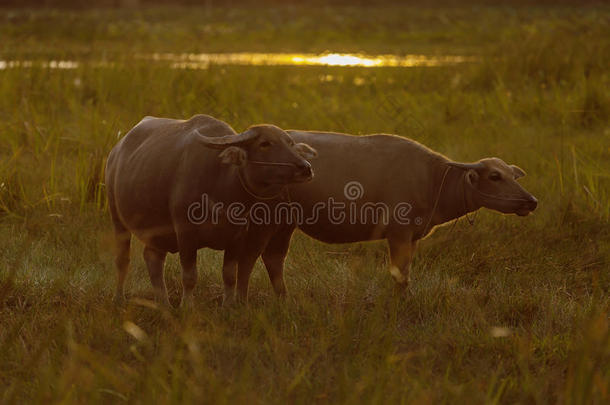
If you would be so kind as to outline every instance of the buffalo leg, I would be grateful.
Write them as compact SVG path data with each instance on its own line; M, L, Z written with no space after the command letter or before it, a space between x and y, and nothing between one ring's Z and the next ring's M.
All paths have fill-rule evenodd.
M163 274L163 270L166 254L167 253L147 246L144 249L143 254L144 260L147 266L149 276L155 292L155 298L159 304L170 306L169 304L166 287Z
M194 288L197 281L197 249L180 250L180 261L182 268L182 276L183 292L181 304L182 307L189 307L192 305Z
M115 263L117 270L117 289L115 295L114 300L117 305L122 305L124 302L124 285L130 262L130 248L131 234L121 226L122 229L118 229L119 227L115 225L116 235L115 233L116 243L116 254Z
M177 237L180 263L182 268L182 285L183 289L182 298L180 306L185 307L190 307L193 300L193 293L197 280L197 251L198 247L197 242L197 233L191 229L185 229L178 233Z
M230 248L225 250L224 254L223 267L224 296L223 301L223 305L230 302L234 300L235 296L235 292L237 279L238 261L238 255L236 250Z
M130 250L131 234L127 228L122 223L119 218L116 208L113 194L109 187L108 196L108 202L115 233L116 254L115 263L117 270L117 289L115 294L114 301L117 305L122 305L124 302L124 285L130 262Z
M238 265L236 290L238 299L243 302L247 302L249 279L256 261L267 245L271 234L268 235L262 232L257 232L252 230L244 244L240 254Z
M411 265L417 245L417 241L414 241L409 238L407 239L389 239L390 257L391 264L390 265L390 273L398 284L404 287L408 286L410 279L410 269Z
M254 265L260 254L256 254L253 252L248 251L240 258L238 266L237 279L237 286L236 290L237 294L237 299L242 302L247 302L249 279L253 269Z
M269 242L262 255L262 258L267 270L270 281L275 292L278 297L285 297L287 292L283 277L284 263L288 250L292 234L294 228L287 228L274 235Z

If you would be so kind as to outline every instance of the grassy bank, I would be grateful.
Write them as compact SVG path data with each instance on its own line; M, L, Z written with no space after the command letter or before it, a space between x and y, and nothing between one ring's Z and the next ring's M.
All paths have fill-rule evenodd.
M0 399L4 402L203 402L347 402L604 403L610 398L610 336L608 326L610 278L610 139L609 14L606 8L560 9L318 9L283 8L275 10L213 10L153 9L131 14L111 10L100 14L3 12L0 20L2 58L77 58L83 62L76 70L10 69L0 71ZM188 117L196 113L210 113L241 130L253 123L269 122L285 128L320 129L359 133L387 132L411 137L457 160L468 161L495 155L528 171L521 183L541 201L534 216L519 218L481 211L472 227L466 221L441 229L422 243L414 268L412 291L399 296L386 269L387 257L383 243L329 246L297 234L289 253L286 278L291 297L284 304L275 301L263 268L257 267L251 285L249 308L219 308L221 253L202 249L195 307L191 313L163 313L146 305L152 292L141 256L141 244L135 243L127 288L134 301L123 311L110 304L115 278L112 260L112 234L100 179L105 156L117 139L145 115ZM440 68L211 67L203 71L174 70L163 64L146 64L131 57L137 51L326 51L476 54L481 62ZM180 290L178 261L174 256L167 263L167 283L175 303ZM87 62L106 54L120 63L103 68Z
M301 7L297 6L255 7L190 7L126 9L104 9L84 11L15 9L3 10L0 16L0 34L3 40L0 45L3 55L48 55L125 57L130 52L315 52L334 51L379 53L474 54L491 49L503 41L516 39L524 34L534 41L549 31L561 31L580 37L573 39L585 42L590 31L598 41L608 29L608 7L494 7L471 4L467 6L449 8L383 5L374 7L324 6Z

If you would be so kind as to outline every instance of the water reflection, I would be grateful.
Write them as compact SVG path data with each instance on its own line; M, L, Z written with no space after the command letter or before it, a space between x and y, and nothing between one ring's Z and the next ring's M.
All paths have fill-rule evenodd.
M160 62L168 62L173 69L206 69L211 65L295 66L345 66L368 67L399 67L438 66L449 65L473 61L475 58L469 57L452 55L438 56L414 55L374 55L333 53L315 54L287 53L245 53L163 53L143 54L135 55L138 59L147 61ZM20 68L42 67L52 69L77 69L81 62L70 60L33 61L29 60L0 60L0 70ZM109 67L115 64L111 62L91 62L94 67Z
M0 70L3 70L17 68L30 68L36 66L53 69L75 69L79 67L79 63L75 61L59 60L44 61L40 62L30 61L24 61L14 60L10 61L0 60Z
M206 69L210 64L227 65L258 65L281 66L346 66L369 67L381 67L385 66L396 67L433 66L449 65L471 61L472 58L461 56L391 55L373 55L332 53L320 54L282 53L228 53L206 54L185 53L181 54L167 53L156 53L151 55L141 55L145 59L151 58L157 61L170 61L173 68L190 69Z

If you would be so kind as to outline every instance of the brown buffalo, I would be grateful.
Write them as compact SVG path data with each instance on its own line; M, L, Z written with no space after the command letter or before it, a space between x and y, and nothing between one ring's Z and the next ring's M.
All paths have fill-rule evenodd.
M317 150L318 156L312 164L317 176L311 183L289 186L290 200L301 207L304 214L298 223L284 224L271 239L262 256L274 288L278 294L284 294L283 265L292 233L297 225L305 234L326 243L344 243L384 239L388 239L391 263L390 272L399 284L408 285L410 267L418 240L426 236L437 226L484 207L505 213L525 216L536 208L538 200L515 181L526 174L520 167L508 164L497 158L486 158L474 163L458 163L414 141L399 136L385 135L354 136L345 134L321 132L287 131L296 142L305 142Z
M106 168L106 183L109 205L116 236L118 279L116 301L122 302L124 298L124 283L129 264L130 241L132 233L144 243L144 259L158 300L167 304L167 294L163 277L163 266L167 252L179 253L183 274L183 304L190 302L197 277L196 262L198 249L204 247L225 251L223 274L227 297L231 299L236 288L242 297L247 295L248 280L254 264L278 225L270 224L251 224L248 217L248 208L258 201L272 206L284 198L286 185L309 181L314 176L310 164L304 157L313 156L316 152L305 144L296 144L286 132L274 126L266 125L253 126L239 135L226 123L204 115L198 115L186 120L146 117L118 142L109 155ZM231 204L241 212L230 218L225 214L215 220L211 217L193 214L193 206L200 211L222 205L224 213L231 208ZM205 203L200 203L205 196Z

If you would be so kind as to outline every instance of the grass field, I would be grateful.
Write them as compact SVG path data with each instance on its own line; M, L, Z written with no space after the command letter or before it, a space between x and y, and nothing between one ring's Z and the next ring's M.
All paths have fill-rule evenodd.
M78 69L60 70L38 67L0 70L0 402L5 403L230 403L526 403L603 404L610 399L610 8L493 8L471 7L441 9L402 7L381 8L167 9L89 12L0 10L0 60L81 60ZM110 303L115 283L111 228L101 181L104 159L114 143L145 115L184 118L204 112L229 122L238 130L263 121L285 128L333 130L358 134L386 132L408 136L456 160L469 161L495 155L528 171L521 183L539 199L539 210L525 219L481 210L473 227L465 221L440 229L422 243L414 265L412 287L406 295L397 293L387 269L385 244L326 245L296 234L287 260L286 281L291 296L284 302L277 302L260 263L253 274L248 307L221 308L221 253L202 249L193 311L163 312L149 306L152 290L141 256L141 244L135 243L127 286L131 303L121 311ZM133 58L139 52L224 52L228 51L323 52L350 52L476 56L478 62L445 67L408 68L213 66L205 70L177 70ZM177 303L181 289L177 257L169 258L165 274L173 303ZM92 63L101 59L116 62L103 67Z

